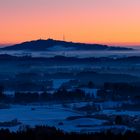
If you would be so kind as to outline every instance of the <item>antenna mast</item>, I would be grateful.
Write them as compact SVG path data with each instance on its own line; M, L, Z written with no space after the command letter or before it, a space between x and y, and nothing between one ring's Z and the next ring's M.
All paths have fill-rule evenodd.
M63 41L65 41L65 35L63 33Z

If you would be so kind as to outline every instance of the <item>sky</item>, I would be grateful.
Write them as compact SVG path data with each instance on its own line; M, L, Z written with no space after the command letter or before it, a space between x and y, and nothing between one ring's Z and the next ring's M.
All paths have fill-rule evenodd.
M0 44L13 44L26 41L39 39L40 38L44 39L51 38L55 39L62 40L64 35L67 41L81 42L92 43L98 43L116 45L129 45L131 46L136 45L140 45L140 0L0 0Z

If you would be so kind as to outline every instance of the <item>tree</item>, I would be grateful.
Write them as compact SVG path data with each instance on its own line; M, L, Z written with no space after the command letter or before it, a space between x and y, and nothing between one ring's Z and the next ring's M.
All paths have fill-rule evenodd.
M2 86L0 86L0 99L3 99L4 97L4 87Z
M93 82L91 81L89 81L88 84L88 88L94 88L95 86Z
M121 116L117 115L119 116L116 116L115 120L115 124L118 125L122 124L123 121Z

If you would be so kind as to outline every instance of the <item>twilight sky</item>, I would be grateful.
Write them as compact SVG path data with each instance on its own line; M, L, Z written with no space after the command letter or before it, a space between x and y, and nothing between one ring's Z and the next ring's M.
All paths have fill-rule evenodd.
M65 36L67 41L85 42L94 43L100 43L118 45L140 45L140 0L0 0L0 44L16 43L29 40L33 40L41 38L45 39L49 37L56 39L62 39L63 33Z

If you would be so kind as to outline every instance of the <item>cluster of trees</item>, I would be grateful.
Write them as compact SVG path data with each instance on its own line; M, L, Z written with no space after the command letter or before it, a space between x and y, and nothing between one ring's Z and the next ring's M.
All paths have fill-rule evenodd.
M76 89L72 91L68 91L65 89L60 89L58 90L53 94L53 98L56 100L80 100L78 99L83 100L91 98L91 96L90 96L83 91L84 90Z
M105 133L70 133L65 133L61 131L56 129L55 127L41 126L35 126L37 127L33 128L26 127L22 130L15 132L10 132L8 129L4 130L5 129L0 130L0 139L3 140L13 140L11 139L18 140L53 140L70 140L74 139L81 140L139 140L140 138L140 134L138 133L129 131L124 134L115 134L110 131L108 131Z
M40 93L29 93L31 92L26 93L22 93L18 92L13 95L15 96L4 95L6 94L1 94L0 99L0 101L10 102L21 103L39 102L56 101L66 101L83 100L87 100L91 98L91 96L90 96L83 91L79 89L76 89L72 91L68 91L65 89L60 89L58 90L52 94L46 92Z
M60 89L58 90L52 94L45 92L38 94L40 93L15 93L14 99L15 97L15 102L33 102L48 101L66 101L81 100L88 99L91 97L86 94L85 93L85 92L79 89L74 90L72 91L68 91L65 89Z
M131 99L136 98L134 97L140 96L140 86L132 85L134 84L122 83L105 83L103 89L99 90L98 92L98 96L102 96L105 100L106 98L119 99L127 99L131 97Z
M82 111L87 113L87 115L92 115L93 112L97 112L102 110L101 109L100 105L98 105L93 102L92 104L86 104L85 106L79 107L74 106L73 109L78 111Z
M4 87L0 85L0 98L3 97L4 91Z

